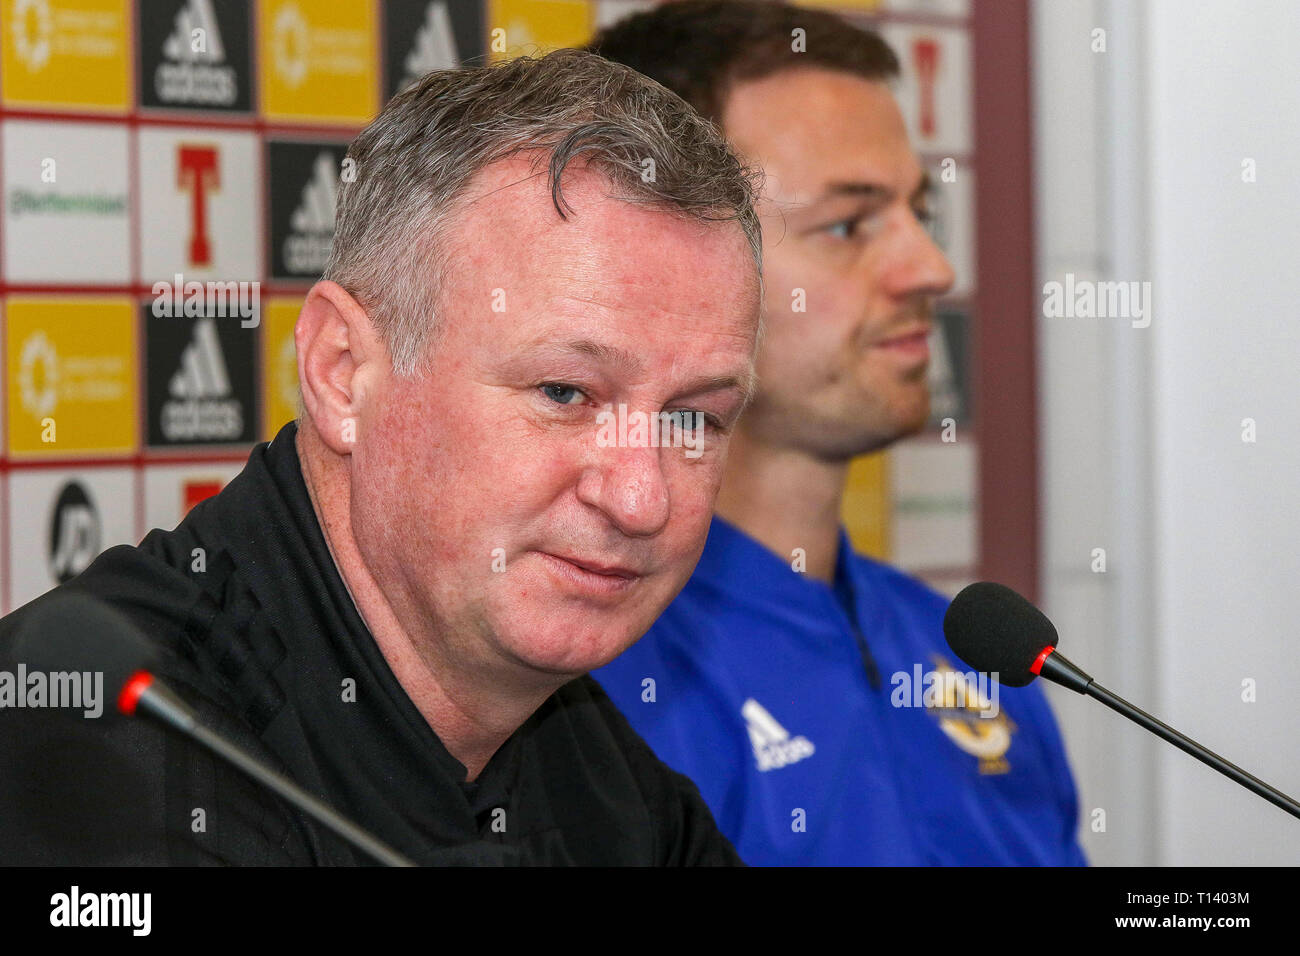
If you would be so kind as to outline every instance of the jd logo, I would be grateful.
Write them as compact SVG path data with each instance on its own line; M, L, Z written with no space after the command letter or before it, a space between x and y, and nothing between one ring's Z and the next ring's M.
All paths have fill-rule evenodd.
M52 515L49 541L51 574L60 585L73 578L88 566L100 550L100 526L98 514L85 488L78 481L69 481L63 488L57 498Z

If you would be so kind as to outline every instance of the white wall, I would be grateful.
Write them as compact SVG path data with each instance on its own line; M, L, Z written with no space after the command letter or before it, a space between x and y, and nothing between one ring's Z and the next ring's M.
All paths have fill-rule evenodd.
M1249 6L1213 0L1126 2L1038 0L1033 4L1037 238L1040 279L1085 278L1151 281L1154 306L1150 328L1136 330L1128 320L1040 318L1044 604L1062 634L1062 650L1112 689L1292 795L1300 793L1300 655L1294 654L1292 595L1300 592L1300 446L1286 433L1300 406L1293 391L1300 374L1300 64L1288 46L1300 32L1300 3L1262 0ZM1086 811L1106 810L1106 832L1082 832L1092 861L1102 864L1295 864L1300 858L1300 823L1096 704L1052 688ZM1093 547L1107 549L1107 571L1098 575L1088 567ZM1243 444L1241 420L1256 419L1258 442ZM1244 158L1256 160L1257 182L1241 182ZM1106 30L1106 53L1091 50L1097 28ZM1241 700L1245 679L1256 681L1256 702Z

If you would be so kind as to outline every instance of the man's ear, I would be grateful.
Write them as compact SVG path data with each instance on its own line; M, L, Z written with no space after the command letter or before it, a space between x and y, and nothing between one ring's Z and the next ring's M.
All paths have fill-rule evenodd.
M299 379L305 411L327 447L342 456L350 454L355 441L366 397L389 371L387 351L374 329L365 310L347 291L333 281L323 280L316 283L308 293L294 329Z

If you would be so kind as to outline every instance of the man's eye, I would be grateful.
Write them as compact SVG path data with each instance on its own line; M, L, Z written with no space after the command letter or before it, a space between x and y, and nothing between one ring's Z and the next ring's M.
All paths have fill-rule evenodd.
M557 404L566 405L576 404L585 397L584 393L575 387L559 383L548 383L540 386L544 394Z
M860 219L848 219L830 225L823 230L833 237L839 239L850 239L855 235Z
M705 429L710 430L720 430L724 427L722 421L714 415L696 410L680 410L665 414L670 416L669 421L675 428L687 430Z
M932 230L935 224L936 218L935 213L930 208L918 208L913 210L915 216L922 226L928 230Z
M845 241L867 241L882 229L884 210L876 210L829 224L821 230L835 239Z

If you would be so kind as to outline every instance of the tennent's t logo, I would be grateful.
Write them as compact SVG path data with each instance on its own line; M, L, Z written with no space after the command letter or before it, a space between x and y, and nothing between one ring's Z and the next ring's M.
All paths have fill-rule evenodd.
M206 190L216 191L220 186L216 146L180 145L178 149L178 188L191 191L192 202L191 217L191 233L188 252L189 266L206 266L212 263L211 244L207 230L206 207Z
M929 37L920 37L915 40L913 46L913 54L918 76L920 92L920 116L918 125L922 137L932 138L936 133L935 86L940 50L937 41Z

